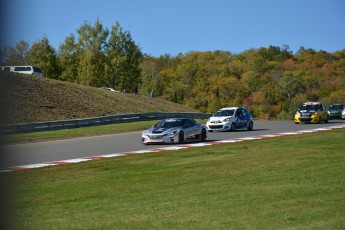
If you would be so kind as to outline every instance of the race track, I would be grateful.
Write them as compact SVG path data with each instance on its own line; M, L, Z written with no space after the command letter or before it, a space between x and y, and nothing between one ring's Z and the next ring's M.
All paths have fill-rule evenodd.
M50 162L54 162L67 160L84 158L103 155L143 150L161 147L163 146L142 145L141 140L141 132L132 132L130 133L107 135L61 140L22 144L11 145L3 146L2 154L5 154L2 159L0 169ZM256 120L254 123L254 131L241 130L237 130L233 132L218 132L208 133L207 142L211 142L232 139L275 134L322 128L345 125L345 120L330 120L329 123L313 124L303 124L297 125L292 121L268 121ZM181 146L179 145L169 145L172 146ZM163 147L167 147L165 144Z

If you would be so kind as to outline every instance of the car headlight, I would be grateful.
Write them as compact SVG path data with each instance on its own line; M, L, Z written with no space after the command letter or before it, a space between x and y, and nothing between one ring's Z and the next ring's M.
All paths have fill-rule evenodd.
M227 118L223 120L223 122L227 122L231 120L231 118Z
M145 136L149 135L148 134L146 130L144 131L143 131L142 135Z

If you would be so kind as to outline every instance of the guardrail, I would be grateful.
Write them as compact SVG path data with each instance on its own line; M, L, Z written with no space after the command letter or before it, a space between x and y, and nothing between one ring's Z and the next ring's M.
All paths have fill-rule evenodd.
M125 114L106 116L91 118L68 120L63 120L43 122L38 122L10 125L1 126L1 129L4 134L10 134L27 133L45 131L67 129L94 126L111 124L120 123L143 121L158 120L166 118L184 118L203 119L207 119L213 114L199 113L174 113L152 112L146 113Z

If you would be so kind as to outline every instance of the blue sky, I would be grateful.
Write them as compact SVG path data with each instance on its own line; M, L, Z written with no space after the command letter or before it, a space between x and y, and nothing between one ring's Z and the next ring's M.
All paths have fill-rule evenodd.
M57 50L66 37L72 33L76 34L77 29L86 21L94 23L98 18L106 28L110 29L118 21L123 28L131 33L133 39L141 48L142 52L155 56L166 54L175 55L192 51L209 51L220 50L239 53L252 48L268 47L272 45L281 47L285 44L289 45L291 51L295 52L302 46L309 48L330 52L345 49L345 1L340 0L200 0L43 0L8 0L3 9L4 15L2 31L7 31L0 46L9 45L14 46L19 40L26 40L30 45L45 36L49 39L51 45Z

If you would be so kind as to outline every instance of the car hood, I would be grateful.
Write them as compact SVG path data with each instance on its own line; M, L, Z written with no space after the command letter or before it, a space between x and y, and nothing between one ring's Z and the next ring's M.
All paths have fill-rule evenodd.
M169 128L157 128L153 127L151 128L146 130L147 133L150 134L165 134L173 132L179 129L179 127Z
M300 113L308 113L306 112L312 113L317 111L314 110L299 110Z
M334 113L341 113L343 111L341 110L329 110L329 112Z
M209 121L223 121L223 120L228 118L232 118L234 116L222 116L218 117L210 117Z

